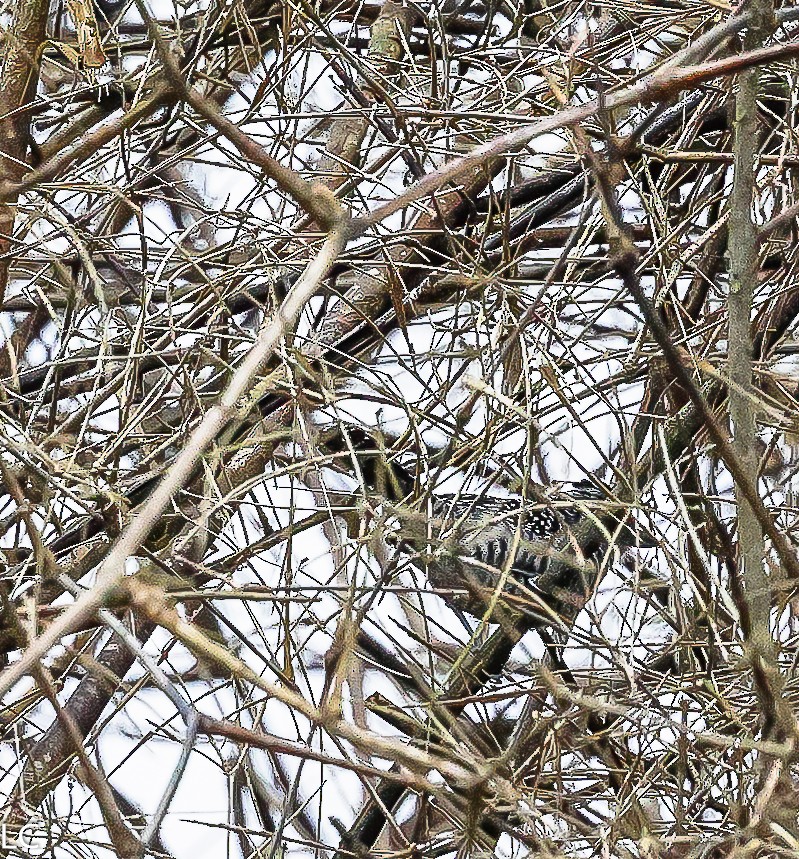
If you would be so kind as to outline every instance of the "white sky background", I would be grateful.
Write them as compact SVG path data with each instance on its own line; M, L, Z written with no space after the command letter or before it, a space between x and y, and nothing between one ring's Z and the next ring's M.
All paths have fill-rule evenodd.
M99 741L99 759L110 780L146 813L154 811L178 757L185 728L161 693L155 690L138 693ZM486 346L493 331L487 319L454 341L446 331L446 314L412 323L406 340L402 332L394 332L379 359L336 404L337 415L399 432L409 421L403 410L365 402L362 394L384 386L407 403L424 400L426 384L435 379L435 364L407 356L409 342L418 355ZM228 773L241 751L231 744L200 738L160 834L174 856L198 858L240 855L236 839L224 828L230 821ZM226 214L229 227L217 233L218 242L242 241L237 214L247 212L246 240L267 244L278 196L252 199L256 183L243 169L231 146L220 142L227 159L207 151L208 165L196 164L187 178L211 206ZM610 454L620 434L616 422L598 410L587 434L572 425L565 410L554 410L542 423L548 437L546 457L550 475L558 480L578 480L602 464L598 447ZM334 847L340 838L330 819L334 815L347 827L361 803L361 786L353 774L327 767L321 784L319 764L306 763L299 775L297 759L283 757L287 772L298 777L300 795L319 822L319 840ZM625 595L621 578L614 572L606 577L592 607L602 618L601 629L612 644L621 638L630 657L642 655L645 640L661 640L666 631L643 604ZM241 630L252 631L251 643L274 659L280 659L281 613L266 601L246 607L234 601L220 601L216 607ZM321 585L335 572L328 540L321 527L305 532L293 547L292 564L296 584ZM396 596L389 592L369 611L367 632L391 646L413 652L418 646L396 623L403 615ZM275 522L285 525L289 506L315 506L311 492L299 492L287 477L255 490L253 499L272 510ZM298 683L317 701L323 680L322 657L329 648L331 628L314 629L308 623L302 644L310 670ZM317 82L308 98L297 98L297 112L321 114L334 110L342 101L318 57L303 74ZM96 824L98 840L104 840L99 810L76 779L65 779L55 793L56 810L66 816L86 801L79 819ZM197 681L184 690L205 714L227 717L239 704L229 687L209 693L208 685ZM468 634L436 596L425 596L422 603L425 614L438 625L435 636L465 643ZM234 585L282 582L283 547L236 575ZM152 245L174 245L176 229L165 206L150 203L144 212ZM293 740L313 735L305 723L295 727L280 704L266 702L262 726ZM341 532L344 548L351 556L345 572L367 586L381 573L373 561ZM241 516L230 523L221 542L222 553L245 542L258 520L245 504ZM534 141L525 168L529 173L543 162L543 155L564 149L563 137L552 135ZM478 490L482 485L475 475L449 471L436 491ZM594 360L594 344L581 339L580 330L563 327L578 366L583 359ZM431 414L417 420L425 444L440 448L447 440ZM365 693L379 691L397 701L396 690L381 671L367 671ZM401 161L383 178L385 200L402 190L406 171ZM190 668L194 660L178 645L163 667L175 677ZM3 793L15 784L15 750L0 746L0 767L12 767L0 784ZM527 432L522 428L504 438L494 455L523 451ZM537 637L531 633L513 653L521 664L542 653ZM245 129L267 146L272 135L270 117L262 114L261 119ZM335 615L336 595L322 594L313 611L319 617ZM291 843L298 834L289 826L284 833L286 856L308 856L308 849ZM498 379L476 359L469 364L468 373L495 385ZM630 386L624 404L630 419L637 408L642 389ZM653 731L652 742L668 748L675 738L662 725ZM245 647L237 654L256 671L265 671L264 662ZM240 85L244 94L252 94L265 73L262 67ZM254 765L269 782L273 776L263 754L253 753ZM381 234L399 230L406 219L400 213L380 226ZM440 410L442 415L470 391L456 387ZM664 486L659 490L658 509L666 516L673 508ZM490 404L477 412L466 430L478 433ZM173 15L173 4L149 2L154 15ZM147 645L150 652L159 655L168 638L161 633ZM575 667L586 664L586 652L574 647L568 658ZM600 301L611 300L613 284L606 284L590 296ZM578 393L587 383L578 370L566 379ZM312 742L330 755L337 752L317 731ZM43 706L33 721L44 728L53 714ZM63 252L70 246L63 237L54 237L48 249ZM294 155L313 163L317 155L303 144ZM114 325L88 314L85 329ZM604 368L608 376L619 370L618 363L610 352ZM477 99L486 82L475 73L472 96ZM629 328L631 319L607 315L606 322ZM585 612L577 624L575 643L590 622ZM131 250L138 249L138 228L129 224ZM35 239L48 243L48 226L42 221ZM370 728L394 735L383 722L371 718ZM144 732L154 730L165 736L139 744ZM234 96L225 109L246 108L245 100ZM407 569L395 584L413 584ZM652 55L639 51L640 65L651 63ZM609 341L608 350L627 348L627 343ZM192 338L186 336L175 345L191 349ZM546 352L538 351L531 361L547 361ZM9 317L0 320L6 333L13 327ZM141 675L138 667L126 678L129 684ZM674 547L674 560L681 565L680 547ZM266 267L252 277L271 276ZM275 121L282 115L274 104ZM180 9L184 15L197 5ZM72 855L64 848L57 855Z

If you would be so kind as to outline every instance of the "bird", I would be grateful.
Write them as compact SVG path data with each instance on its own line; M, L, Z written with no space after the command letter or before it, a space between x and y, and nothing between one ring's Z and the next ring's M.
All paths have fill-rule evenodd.
M501 623L510 616L528 618L535 626L565 629L577 617L593 591L598 572L609 549L648 548L657 545L647 530L634 530L626 521L628 510L607 502L612 495L595 479L562 484L555 492L532 488L535 500L515 495L421 493L418 478L384 443L358 428L347 427L346 442L339 431L331 431L323 444L334 460L338 455L350 463L355 455L361 482L381 500L396 523L396 533L387 540L428 578L433 590L464 620L463 613Z
M605 491L588 480L562 486L563 502L544 497L538 504L518 497L497 497L484 494L432 495L427 513L409 515L395 507L400 524L400 550L410 554L411 562L426 573L429 583L451 609L498 622L507 613L521 614L552 627L574 619L591 595L598 568L609 548L651 547L655 544L646 532L636 533L615 514L590 510L606 499Z

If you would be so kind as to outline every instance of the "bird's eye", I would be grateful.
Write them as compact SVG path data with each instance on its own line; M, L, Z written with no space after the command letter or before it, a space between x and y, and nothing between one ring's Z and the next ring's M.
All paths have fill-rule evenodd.
M600 559L604 554L605 548L601 542L592 541L592 542L587 543L583 551L584 556L589 559Z

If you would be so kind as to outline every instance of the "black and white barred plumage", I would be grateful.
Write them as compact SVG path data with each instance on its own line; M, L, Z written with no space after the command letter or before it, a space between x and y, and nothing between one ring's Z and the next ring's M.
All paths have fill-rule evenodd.
M399 525L399 533L389 539L425 573L430 584L452 608L501 622L509 610L540 619L552 627L558 626L558 616L568 621L575 619L596 584L597 563L603 562L611 539L614 547L655 545L648 532L636 533L626 523L629 507L610 504L607 493L590 481L568 484L539 503L517 497L499 497L487 495L433 495L420 507L416 474L363 430L349 426L346 445L342 435L334 432L326 442L327 451L348 461L356 454L362 485L384 500Z
M604 500L604 493L587 482L572 485L564 493L564 501L540 504L521 499L486 496L437 496L431 499L430 512L424 531L403 525L402 541L406 547L416 551L415 563L425 569L430 583L452 607L480 616L484 616L501 583L503 606L533 615L549 614L548 609L562 615L576 616L590 593L592 561L601 561L608 547L607 536L578 540L578 530L593 503ZM647 545L624 524L616 536L619 545ZM557 577L546 578L554 556L559 560ZM613 535L614 525L605 525L605 534Z

